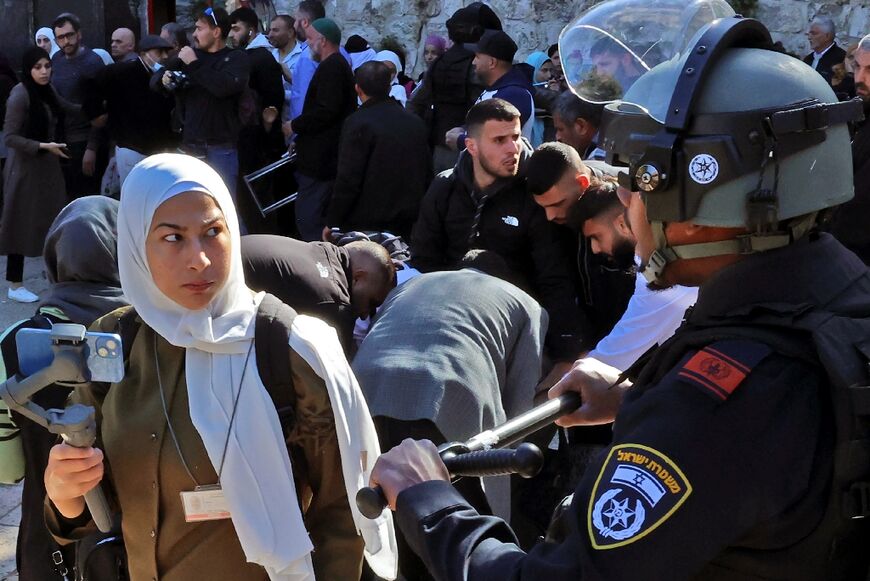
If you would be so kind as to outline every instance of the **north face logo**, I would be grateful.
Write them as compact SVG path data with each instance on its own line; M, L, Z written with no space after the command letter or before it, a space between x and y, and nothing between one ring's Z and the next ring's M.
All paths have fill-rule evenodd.
M510 226L517 227L519 226L519 222L517 218L513 216L505 216L501 218L504 223Z

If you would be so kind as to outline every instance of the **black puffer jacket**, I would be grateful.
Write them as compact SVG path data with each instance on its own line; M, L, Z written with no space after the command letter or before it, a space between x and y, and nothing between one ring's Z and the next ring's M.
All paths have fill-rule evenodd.
M436 177L423 199L420 215L412 233L412 265L424 272L457 269L463 256L473 247L497 252L508 264L512 271L526 282L525 286L544 306L550 317L547 344L553 357L560 360L568 360L579 356L586 323L578 308L570 271L573 259L556 239L555 227L548 222L544 212L526 191L524 167L533 150L524 140L520 158L520 171L517 177L498 180L487 189L489 196L483 208L477 236L472 246L469 242L480 192L474 184L472 159L467 152L462 152L454 169L443 172Z

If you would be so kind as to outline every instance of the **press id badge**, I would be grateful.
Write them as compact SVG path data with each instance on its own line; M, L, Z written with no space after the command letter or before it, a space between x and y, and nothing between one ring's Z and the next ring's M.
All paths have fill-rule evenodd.
M223 492L219 484L204 486L198 486L192 491L184 491L180 493L186 522L197 522L227 519L231 517L230 510Z

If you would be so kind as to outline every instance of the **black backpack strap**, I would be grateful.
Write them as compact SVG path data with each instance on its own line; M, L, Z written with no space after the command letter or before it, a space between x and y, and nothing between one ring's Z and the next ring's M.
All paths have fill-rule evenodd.
M123 314L118 321L118 327L117 331L122 340L122 347L123 359L126 365L129 360L135 338L141 325L141 321L138 317L137 313L133 307Z
M297 315L296 311L271 294L266 294L261 302L256 316L255 329L255 340L256 360L261 380L275 405L285 439L289 436L295 424L295 406L296 400L290 356L289 335L293 321Z

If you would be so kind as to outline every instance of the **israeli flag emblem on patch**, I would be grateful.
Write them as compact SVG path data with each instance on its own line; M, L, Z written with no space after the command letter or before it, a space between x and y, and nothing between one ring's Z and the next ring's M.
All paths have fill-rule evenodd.
M637 444L624 444L613 447L603 466L594 486L588 509L588 530L593 548L599 550L615 548L629 544L647 535L667 520L685 501L692 492L690 483L676 464L665 455L649 447Z

